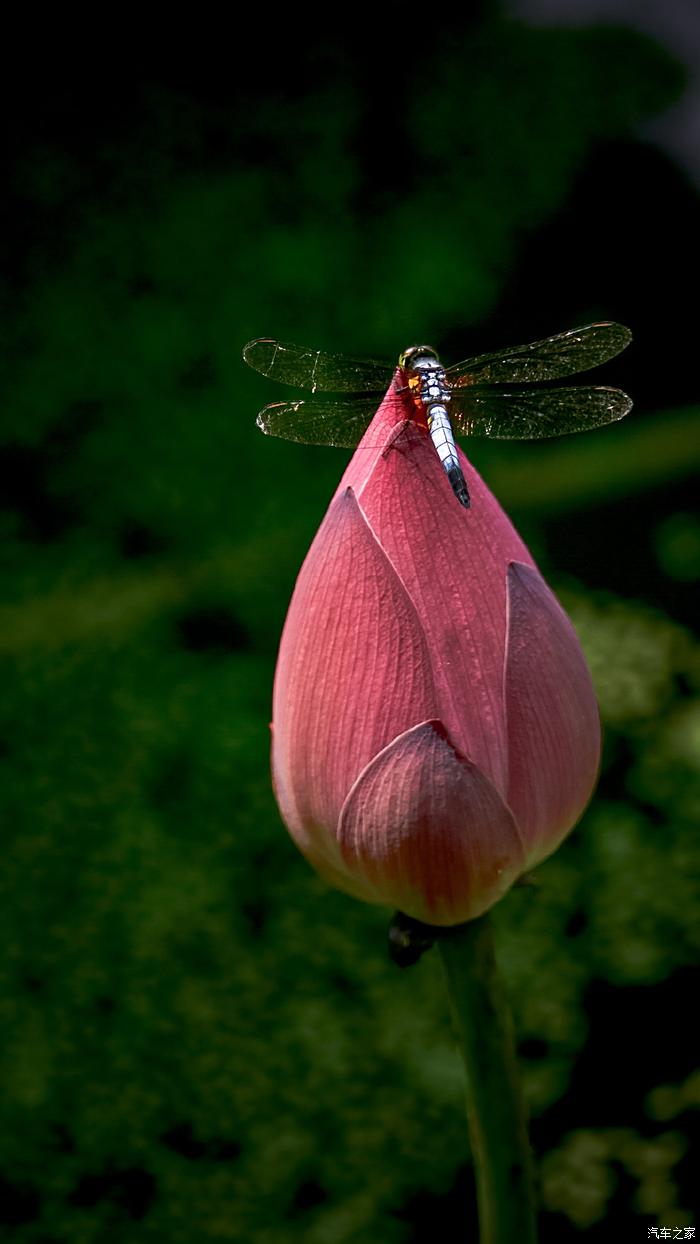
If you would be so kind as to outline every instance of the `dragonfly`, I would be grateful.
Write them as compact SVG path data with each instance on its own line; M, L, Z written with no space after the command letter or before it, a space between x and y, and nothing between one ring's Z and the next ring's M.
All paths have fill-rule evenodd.
M475 356L444 369L434 348L415 344L400 353L397 367L376 360L347 357L266 338L251 340L242 350L245 362L266 377L311 391L311 397L271 403L261 410L255 422L264 433L299 442L344 447L358 445L393 378L396 391L408 395L411 420L428 432L457 500L467 509L471 503L453 435L511 439L540 439L597 428L623 418L632 407L632 399L620 389L605 386L531 387L536 384L569 376L594 368L618 355L631 342L632 332L621 324L607 321L589 324L533 342Z

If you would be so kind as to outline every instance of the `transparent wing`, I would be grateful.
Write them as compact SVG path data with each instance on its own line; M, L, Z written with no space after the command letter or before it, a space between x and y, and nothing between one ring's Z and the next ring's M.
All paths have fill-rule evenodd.
M631 341L631 332L625 326L611 322L601 322L570 330L542 340L467 359L446 369L446 376L451 386L469 385L475 383L523 383L561 378L581 372L602 364L622 351Z
M480 436L503 439L538 439L589 430L623 418L632 407L632 399L621 390L605 387L578 387L545 389L541 390L474 386L453 390L449 406L449 413L455 432L462 436Z
M243 348L243 359L254 369L264 375L284 383L320 392L347 392L386 391L394 369L385 362L346 357L265 338L251 341Z
M259 428L266 434L304 443L342 447L354 447L362 437L378 407L380 399L373 396L350 399L313 399L270 404L260 411L256 421Z

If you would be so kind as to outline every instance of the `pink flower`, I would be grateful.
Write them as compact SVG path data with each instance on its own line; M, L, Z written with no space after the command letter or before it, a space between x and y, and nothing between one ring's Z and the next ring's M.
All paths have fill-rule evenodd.
M274 687L272 766L275 791L283 819L301 851L328 881L363 900L389 905L430 924L451 925L477 917L497 901L520 875L552 852L574 825L592 794L598 767L600 740L598 711L591 680L575 631L504 512L461 452L460 459L472 498L471 510L459 506L425 429L410 421L404 398L391 387L350 464L300 570L283 631Z

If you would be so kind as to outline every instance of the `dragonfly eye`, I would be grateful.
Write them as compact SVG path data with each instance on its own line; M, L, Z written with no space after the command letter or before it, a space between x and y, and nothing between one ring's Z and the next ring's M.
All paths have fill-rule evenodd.
M429 366L433 367L438 364L438 359L435 351L430 345L417 345L408 348L399 355L399 366L403 369L416 369L420 370Z

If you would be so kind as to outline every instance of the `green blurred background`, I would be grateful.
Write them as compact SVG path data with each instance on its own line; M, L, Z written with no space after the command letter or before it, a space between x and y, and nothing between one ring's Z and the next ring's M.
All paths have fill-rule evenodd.
M233 32L203 10L180 27L50 26L8 37L2 91L2 268L3 782L0 1236L26 1244L399 1243L474 1238L473 1182L462 1110L462 1080L436 955L401 973L386 958L387 913L327 890L296 852L278 818L268 775L268 719L276 646L295 576L349 455L262 438L254 414L284 394L241 364L242 343L260 334L390 359L414 339L433 341L447 361L607 317L630 325L636 343L598 377L633 393L636 408L624 423L581 438L536 444L474 443L472 456L575 620L596 680L605 726L605 762L598 794L574 835L538 872L539 886L514 890L494 913L502 966L512 998L540 1175L543 1241L646 1239L646 1226L695 1223L700 1093L695 1020L700 936L700 666L696 639L700 553L697 351L698 181L664 143L693 78L660 35L586 18L559 27L485 3L441 22L398 7L346 10L342 26L290 10L236 14Z

